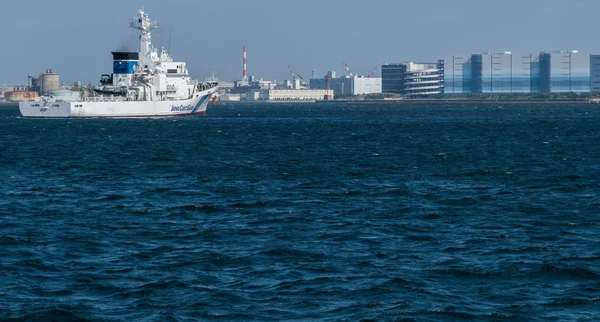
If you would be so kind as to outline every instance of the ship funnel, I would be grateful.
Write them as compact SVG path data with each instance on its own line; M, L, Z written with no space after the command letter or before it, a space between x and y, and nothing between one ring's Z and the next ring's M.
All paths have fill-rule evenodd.
M133 74L135 68L138 64L139 60L139 52L112 52L113 58L113 74Z

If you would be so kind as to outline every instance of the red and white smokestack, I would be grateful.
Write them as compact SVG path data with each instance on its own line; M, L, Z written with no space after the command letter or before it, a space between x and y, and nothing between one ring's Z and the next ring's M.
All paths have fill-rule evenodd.
M246 79L247 77L247 68L246 63L247 65L246 54L246 46L244 46L243 49L243 79Z

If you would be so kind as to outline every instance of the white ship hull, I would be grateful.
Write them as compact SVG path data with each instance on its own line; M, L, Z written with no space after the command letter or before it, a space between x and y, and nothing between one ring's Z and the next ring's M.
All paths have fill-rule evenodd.
M194 94L194 97L186 100L142 101L110 100L105 98L94 102L94 97L81 101L41 101L23 102L19 103L20 112L24 117L33 118L63 118L80 117L85 118L152 117L184 116L189 115L204 115L206 112L206 108L217 88L215 87Z

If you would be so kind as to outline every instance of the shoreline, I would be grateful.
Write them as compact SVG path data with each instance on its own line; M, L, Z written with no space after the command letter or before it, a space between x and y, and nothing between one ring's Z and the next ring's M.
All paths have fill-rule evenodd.
M216 106L221 106L229 104L262 104L285 103L297 103L301 104L320 103L335 104L335 103L351 105L486 105L509 104L558 104L562 105L585 104L599 104L600 100L596 99L443 99L396 99L392 100L378 99L350 100L351 99L329 100L331 101L322 100L310 101L306 100L302 101L263 101L259 100L253 101L216 101L219 103L210 103Z
M566 104L570 105L577 104L598 104L590 99L400 99L398 100L348 100L347 105L476 105L519 104Z
M365 105L487 105L510 104L533 104L540 105L544 104L563 105L591 105L600 103L600 99L397 99L393 100L377 99L353 100L341 99L328 101L324 100L278 101L219 101L211 103L209 106L222 106L230 104L268 104L283 103L306 104L322 103L333 104L337 103L351 105L349 106L358 105L356 106ZM19 107L18 102L0 102L0 107Z

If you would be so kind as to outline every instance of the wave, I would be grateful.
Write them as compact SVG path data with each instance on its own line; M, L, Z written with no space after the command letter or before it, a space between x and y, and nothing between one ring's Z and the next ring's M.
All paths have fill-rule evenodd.
M268 205L268 202L257 200L259 201L245 202L240 202L231 204L231 207L236 208L240 208L244 209L245 208L249 208L264 207Z
M438 239L434 236L428 235L408 235L404 237L404 240L409 241L424 241L428 242L435 241Z
M568 297L566 298L555 299L549 302L542 304L545 306L554 306L561 307L578 306L585 305L594 304L598 301L598 297L577 298L573 297L573 298Z
M302 259L312 261L319 259L324 259L328 257L327 255L321 252L314 252L294 249L290 248L285 248L279 247L277 248L273 248L265 251L261 251L257 254L272 257L279 257L295 259Z
M127 198L127 196L116 194L109 194L109 195L98 198L97 201L116 201L121 200Z
M2 321L9 322L29 322L27 321L36 322L75 322L98 321L94 319L87 319L77 315L75 313L63 310L57 309L53 309L51 310L27 314L14 318L10 318L2 319Z
M193 211L208 213L218 212L223 210L225 208L224 207L220 205L208 204L190 204L188 205L187 205L172 207L167 208L167 211L174 211L178 210Z
M544 263L540 271L543 273L554 275L565 278L588 279L596 279L600 277L600 274L589 269L578 267L563 267L550 263Z
M493 278L502 277L505 273L501 271L490 270L486 270L478 268L469 269L457 268L450 268L448 269L436 269L431 271L436 275L448 275L461 278L461 277L470 278Z
M13 246L27 244L31 244L34 242L30 239L16 238L9 236L0 236L0 246Z
M423 219L428 220L442 219L442 215L435 213L431 213L423 215Z

